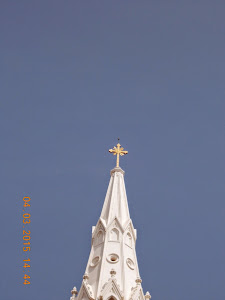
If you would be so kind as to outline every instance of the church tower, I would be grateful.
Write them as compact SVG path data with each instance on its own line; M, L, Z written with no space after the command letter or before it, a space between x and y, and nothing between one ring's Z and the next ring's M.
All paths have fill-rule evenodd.
M117 160L116 167L111 172L111 177L100 217L96 225L92 227L92 238L91 249L87 265L79 293L75 286L71 292L72 296L69 300L150 300L151 296L148 291L144 296L141 283L142 281L140 277L135 247L137 236L137 232L133 225L129 212L124 179L125 172L119 167L119 157L128 154L118 142L117 146L108 151L117 156Z

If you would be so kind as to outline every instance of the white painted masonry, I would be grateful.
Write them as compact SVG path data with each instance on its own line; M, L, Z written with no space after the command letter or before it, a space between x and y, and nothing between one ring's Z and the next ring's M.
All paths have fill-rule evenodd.
M80 290L78 294L75 286L71 292L72 294L71 300L149 300L151 297L148 291L144 297L143 293L136 255L135 247L137 235L130 218L125 186L124 179L124 171L119 167L115 167L111 172L111 177L105 199L101 214L96 226L92 228L92 244L88 262Z

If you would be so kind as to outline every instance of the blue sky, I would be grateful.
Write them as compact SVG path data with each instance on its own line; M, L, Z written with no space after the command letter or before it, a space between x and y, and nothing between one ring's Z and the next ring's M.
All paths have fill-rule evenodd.
M225 2L219 0L177 1L48 1L4 1L0 3L1 65L0 71L1 179L1 228L2 232L0 288L3 300L26 300L69 299L71 289L75 284L79 289L88 258L91 240L91 226L96 224L99 217L110 177L110 171L115 165L115 159L107 150L117 144L117 136L129 154L121 159L121 167L126 171L125 180L131 217L138 234L137 253L144 292L150 290L153 300L200 300L224 299L225 290L225 241L224 237L225 219L225 119L224 83L225 73ZM23 196L31 196L31 253L31 285L23 286L22 218Z

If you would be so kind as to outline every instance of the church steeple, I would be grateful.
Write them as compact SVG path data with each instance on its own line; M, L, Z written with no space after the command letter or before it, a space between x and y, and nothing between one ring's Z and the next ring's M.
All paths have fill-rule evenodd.
M84 300L147 300L151 298L150 294L147 292L145 297L143 293L136 255L135 247L137 235L130 217L124 180L124 172L119 166L119 156L129 153L121 148L119 143L115 148L108 151L117 154L117 166L111 172L111 176L102 211L96 226L92 228L92 243L89 258L79 293L76 298L74 290L71 299Z

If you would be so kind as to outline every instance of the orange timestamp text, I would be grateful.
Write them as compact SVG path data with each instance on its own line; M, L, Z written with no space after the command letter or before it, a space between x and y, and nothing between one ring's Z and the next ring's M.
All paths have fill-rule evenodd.
M31 221L31 214L27 212L27 211L31 212L29 211L31 206L30 201L31 200L30 197L24 197L23 200L23 212L23 251L27 256L31 249L30 243L31 235L29 228ZM23 272L24 272L29 273L29 274L26 274L24 273L24 278L23 276L24 281L23 284L25 285L30 284L30 263L30 258L29 257L25 257L27 258L23 260L24 263L23 268L24 268ZM26 212L24 212L25 211L26 209Z

